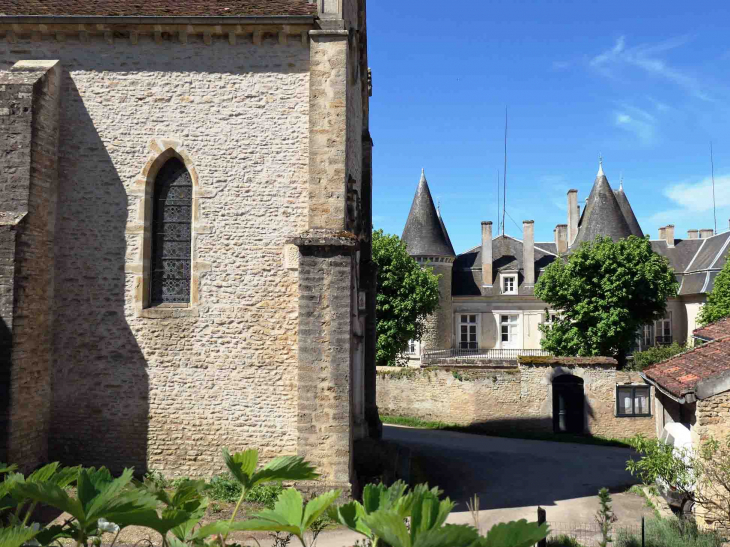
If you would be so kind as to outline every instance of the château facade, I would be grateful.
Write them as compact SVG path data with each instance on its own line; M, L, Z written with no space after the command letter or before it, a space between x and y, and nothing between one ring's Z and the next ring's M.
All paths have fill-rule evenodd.
M518 355L541 355L539 324L550 321L555 312L534 295L535 282L547 266L579 245L600 235L611 237L614 241L630 236L645 237L621 184L618 190L612 189L601 165L585 205L581 210L576 189L567 192L568 223L555 226L553 241L537 242L534 238L534 220L524 220L522 238L494 233L492 221L481 222L481 243L459 255L455 253L439 210L434 206L426 176L422 173L402 237L410 254L421 264L434 269L434 273L440 274L440 309L429 318L429 331L420 343L410 343L409 358L430 363L445 358L516 359ZM715 234L713 230L690 230L685 239L676 238L673 224L659 229L658 238L650 240L654 251L667 258L680 284L677 295L668 301L666 317L643 329L637 339L637 348L691 340L699 310L730 253L730 231Z

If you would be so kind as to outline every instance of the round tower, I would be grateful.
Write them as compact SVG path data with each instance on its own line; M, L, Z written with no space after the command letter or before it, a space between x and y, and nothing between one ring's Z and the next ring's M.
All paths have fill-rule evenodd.
M422 267L431 267L434 273L441 276L439 280L439 309L427 319L428 329L421 342L421 351L428 349L447 349L452 347L453 319L452 290L452 272L455 255L449 236L439 210L435 207L425 175L423 170L401 240L406 243L408 252Z

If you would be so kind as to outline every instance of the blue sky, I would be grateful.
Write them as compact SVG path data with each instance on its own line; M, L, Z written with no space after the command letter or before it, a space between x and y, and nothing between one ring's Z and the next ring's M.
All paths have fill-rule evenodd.
M718 232L727 231L730 206L730 6L726 2L632 1L499 1L369 0L368 5L369 61L373 71L374 94L371 100L371 133L374 140L374 224L387 232L401 234L423 166L434 198L438 200L457 254L480 243L480 221L497 219L497 170L503 170L504 110L509 108L506 233L521 238L521 220L535 219L536 240L552 242L554 225L566 222L566 191L577 188L582 205L596 176L599 152L610 183L616 190L623 172L625 190L644 231L656 239L659 226L675 223L677 237L685 237L688 229L713 227L709 146L713 141Z

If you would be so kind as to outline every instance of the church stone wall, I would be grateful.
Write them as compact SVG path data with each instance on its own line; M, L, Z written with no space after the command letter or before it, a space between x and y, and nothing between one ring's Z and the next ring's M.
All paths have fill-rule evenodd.
M266 36L259 46L243 40L234 46L216 36L210 45L191 35L186 44L140 38L138 45L126 40L80 42L72 36L63 41L0 43L0 59L6 67L20 59L60 59L64 69L61 123L59 215L57 222L55 285L53 429L49 458L68 462L158 469L171 475L203 475L221 471L220 448L260 447L263 459L297 452L297 353L298 279L296 255L284 268L284 243L288 237L307 229L309 49L293 39L284 44ZM199 217L206 230L195 235L197 259L212 265L199 279L199 306L156 319L135 315L135 271L124 271L139 255L139 234L127 228L138 219L141 197L130 190L147 159L152 139L177 139L189 154L199 177Z

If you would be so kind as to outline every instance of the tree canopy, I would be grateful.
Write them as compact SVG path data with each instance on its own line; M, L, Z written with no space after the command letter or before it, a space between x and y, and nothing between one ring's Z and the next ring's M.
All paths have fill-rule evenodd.
M700 310L698 321L702 326L730 316L730 260L728 260L721 271L717 276L715 280L713 290L708 294L707 301Z
M535 287L535 295L560 313L554 322L540 326L543 334L542 348L557 355L570 356L616 356L622 364L641 327L664 316L667 298L676 295L678 284L667 260L652 251L649 241L634 236L614 242L610 238L598 236L593 242L585 242L568 256L567 260L557 260L548 266L540 277Z
M382 230L373 231L373 260L378 267L377 280L376 327L377 337L377 347L376 360L378 366L396 365L407 348L409 340L421 340L426 327L425 318L438 309L439 297L438 276L434 275L431 269L421 267L407 252L405 243L397 236L384 234Z

